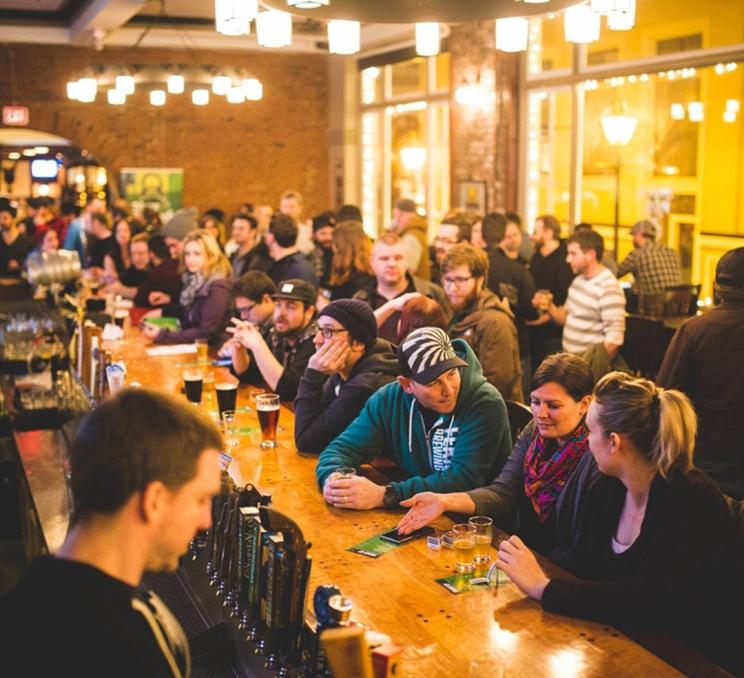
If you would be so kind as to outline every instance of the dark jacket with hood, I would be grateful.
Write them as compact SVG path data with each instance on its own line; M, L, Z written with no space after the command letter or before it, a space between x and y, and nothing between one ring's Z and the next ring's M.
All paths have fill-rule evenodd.
M600 472L590 452L585 453L562 489L556 501L552 524L555 534L543 545L548 547L541 552L525 532L531 522L523 512L533 510L525 494L524 481L524 462L526 454L536 434L534 420L524 428L501 472L491 484L468 492L475 505L475 514L490 516L501 529L518 534L530 548L536 549L557 563L565 566L577 544L580 535L581 509L584 496L604 478Z
M380 455L388 457L410 477L405 480L391 483L392 489L401 500L423 491L444 492L466 491L484 485L498 474L511 451L511 437L505 405L499 392L485 380L476 356L466 342L455 339L453 346L458 356L467 362L467 367L460 367L461 385L454 412L439 416L431 426L427 427L420 405L414 396L406 393L397 381L387 384L370 397L359 415L320 455L316 469L317 478L321 489L328 476L340 467L358 467Z
M490 290L484 289L475 301L468 307L454 316L449 324L448 333L451 338L465 339L473 349L481 364L484 375L489 382L496 387L505 399L516 401L522 401L521 373L517 335L514 316Z
M177 331L162 329L156 337L156 342L167 344L190 343L200 338L211 339L216 338L226 323L230 308L230 294L232 283L228 278L212 278L204 283L198 291L190 307L178 306L178 315L182 327Z
M329 377L320 371L308 367L301 378L295 404L295 443L298 450L319 455L333 439L344 431L349 424L357 417L370 396L383 386L395 380L400 371L398 360L392 345L384 340L378 338L354 366L346 382L337 373Z

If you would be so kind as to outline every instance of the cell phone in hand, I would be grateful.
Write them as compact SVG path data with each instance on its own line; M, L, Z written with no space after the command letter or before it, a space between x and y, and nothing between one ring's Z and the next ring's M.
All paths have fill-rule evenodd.
M433 533L433 527L423 527L408 534L404 535L400 535L396 529L393 529L380 535L380 539L396 544L401 544Z

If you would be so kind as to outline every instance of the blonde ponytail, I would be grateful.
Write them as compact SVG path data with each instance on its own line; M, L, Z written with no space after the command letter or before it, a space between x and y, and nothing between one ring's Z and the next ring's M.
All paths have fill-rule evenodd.
M606 435L613 432L627 436L642 455L657 468L658 472L664 477L675 471L686 473L693 467L694 444L697 431L697 417L689 400L681 391L660 389L647 379L635 378L625 373L611 372L604 377L595 385L594 394L597 403L600 407L599 422Z

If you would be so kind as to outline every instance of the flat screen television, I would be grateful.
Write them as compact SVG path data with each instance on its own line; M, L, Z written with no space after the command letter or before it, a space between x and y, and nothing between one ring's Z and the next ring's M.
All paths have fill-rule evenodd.
M57 178L58 172L58 162L54 159L33 159L31 162L31 175L33 180L53 180Z

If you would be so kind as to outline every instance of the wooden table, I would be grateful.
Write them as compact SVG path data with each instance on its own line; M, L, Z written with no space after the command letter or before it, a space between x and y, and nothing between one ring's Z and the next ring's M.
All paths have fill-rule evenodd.
M352 618L391 636L395 643L405 647L403 676L467 676L470 660L496 652L503 656L509 676L665 676L680 675L674 668L611 627L543 612L538 602L528 599L510 582L492 590L452 595L433 580L452 573L452 552L430 550L423 539L406 544L374 560L348 551L347 548L396 524L402 512L384 510L356 511L332 508L324 502L315 478L316 457L297 453L292 436L294 418L289 408L281 408L277 449L261 450L259 431L241 437L241 444L231 451L235 459L230 469L238 483L252 482L263 492L273 492L273 507L292 517L300 526L307 541L313 542L309 596L319 584L335 584L355 602ZM196 360L194 355L149 358L136 330L129 330L126 340L110 345L114 352L126 359L129 381L172 393L181 391L181 364ZM251 407L242 425L259 429L248 387L239 390L238 405ZM231 378L226 368L213 368L216 379ZM434 525L445 529L452 522L443 515Z

